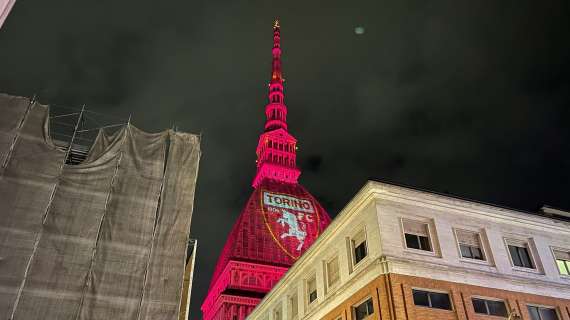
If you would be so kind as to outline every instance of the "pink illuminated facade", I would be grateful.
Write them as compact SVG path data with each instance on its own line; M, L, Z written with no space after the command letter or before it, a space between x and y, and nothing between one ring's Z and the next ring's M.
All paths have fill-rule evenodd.
M243 320L279 280L292 264L303 254L330 223L330 217L317 201L298 181L301 172L297 167L296 160L297 140L288 132L287 121L287 108L284 102L284 91L281 64L280 27L277 20L273 26L272 72L269 87L269 102L265 108L266 119L265 130L260 136L257 148L257 171L252 183L254 190L229 234L214 271L207 296L201 307L204 320Z
M0 0L0 28L1 28L7 17L10 11L15 3L15 0Z

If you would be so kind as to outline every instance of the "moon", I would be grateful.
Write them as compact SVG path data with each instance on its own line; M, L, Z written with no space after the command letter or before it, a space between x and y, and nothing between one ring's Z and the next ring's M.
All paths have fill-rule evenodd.
M355 34L360 35L361 35L365 33L365 28L361 26L358 26L354 28L354 30Z

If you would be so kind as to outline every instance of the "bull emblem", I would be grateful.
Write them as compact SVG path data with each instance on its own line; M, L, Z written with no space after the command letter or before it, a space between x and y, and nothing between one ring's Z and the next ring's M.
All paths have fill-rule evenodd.
M299 241L299 245L296 247L297 251L301 250L302 246L303 246L306 235L306 227L304 223L298 220L296 215L286 210L282 209L281 212L282 215L276 222L281 224L281 226L285 226L285 223L288 227L288 231L280 236L282 239L288 237L295 237Z

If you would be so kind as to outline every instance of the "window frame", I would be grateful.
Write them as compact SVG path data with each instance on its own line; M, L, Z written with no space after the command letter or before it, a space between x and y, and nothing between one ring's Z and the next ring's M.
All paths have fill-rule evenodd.
M350 276L362 266L366 264L365 261L368 261L370 255L368 239L367 230L366 226L362 223L360 223L352 228L350 232L344 237L345 242L344 247L345 254L348 259L348 276ZM353 243L353 239L359 236L362 233L366 247L366 256L357 263L355 263L355 255ZM341 262L339 253L339 263Z
M283 318L283 307L281 303L278 303L272 310L272 319L275 320L286 320L284 319ZM276 315L279 315L279 318L277 319Z
M570 279L570 260L566 260L562 259L560 260L566 261L565 265L568 270L569 274L565 274L561 273L560 269L558 266L558 260L556 257L555 251L564 252L570 254L570 249L563 248L561 247L557 247L551 246L550 248L556 270L558 271L559 275L561 278Z
M296 287L295 289L291 294L287 295L287 307L289 319L292 320L298 319L299 315L299 301L297 289ZM296 301L296 313L297 314L293 315L293 305L292 301Z
M453 227L453 233L455 237L456 246L458 251L459 258L462 262L466 262L479 264L490 265L492 264L490 254L488 254L487 247L486 237L484 235L484 230L480 229L476 230L471 228L465 227ZM484 259L482 260L465 257L462 256L461 247L459 242L459 238L456 230L458 230L469 232L477 234L479 241L480 248L482 255Z
M452 296L451 298L451 293L448 291L434 289L430 289L417 287L412 287L411 292L412 290L412 300L414 304L415 307L419 307L433 309L447 311L455 311ZM450 309L446 309L434 307L431 306L431 300L429 297L429 293L444 294L448 296L449 301ZM419 305L415 304L415 302L413 296L414 291L420 291L427 292L428 294L428 302L430 306Z
M437 247L435 244L435 233L432 227L433 219L417 217L410 217L404 216L400 217L400 221L401 235L403 243L404 250L414 253L432 256L438 256L439 252L439 244ZM404 221L406 220L427 225L427 232L429 244L431 250L425 250L407 247L406 234L404 226Z
M538 304L528 303L527 305L526 303L527 310L525 310L529 313L529 317L530 315L529 307L534 307L540 309L549 309L554 310L555 314L556 314L557 320L561 320L564 318L561 318L560 313L557 307L553 306L544 305ZM540 313L539 314L540 316Z
M354 319L356 320L356 308L362 305L363 304L368 302L368 300L370 300L372 304L372 313L369 314L365 317L362 319L366 319L372 316L376 313L376 311L374 307L374 302L372 296L366 296L366 297L360 300L356 303L352 304L350 310L351 308L352 319Z
M324 260L324 268L325 282L325 286L327 290L327 293L338 286L341 281L340 268L340 260L339 255L335 252L336 253L332 255L327 258L329 259ZM334 283L330 283L329 268L329 263L335 260L336 258L337 264L337 269L338 267L337 275L338 273L337 279Z
M369 251L367 237L366 226L362 226L356 229L357 231L352 233L348 240L349 240L349 244L351 260L352 268L355 269L364 261L366 261L369 255ZM354 239L361 236L364 241L359 243L364 243L366 255L356 263L356 253L355 251L357 247Z
M505 319L507 317L508 317L510 311L509 306L506 300L498 298L483 296L474 295L474 296L469 297L471 298L471 302L474 313L478 315L483 315ZM507 316L492 315L492 314L487 313L485 314L476 312L475 310L475 306L473 304L473 299L488 301L502 302L504 304L507 315ZM486 303L486 308L488 312L489 310L488 305Z
M319 296L318 291L317 279L316 272L313 272L312 274L305 278L305 297L306 305L309 309L310 308L317 304L314 302L318 301ZM315 292L316 298L312 301L310 301L309 282L314 279L315 285Z
M507 236L503 238L505 247L512 269L518 271L533 273L541 273L539 262L536 258L534 251L534 244L531 238L521 238L517 237ZM527 249L529 257L534 268L521 267L514 264L513 258L509 249L509 245L517 247L521 247L520 244L524 242L524 246Z

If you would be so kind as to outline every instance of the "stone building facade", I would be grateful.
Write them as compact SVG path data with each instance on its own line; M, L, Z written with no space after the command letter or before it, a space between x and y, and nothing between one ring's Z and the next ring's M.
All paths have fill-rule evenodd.
M527 213L372 181L366 184L334 220L328 228L313 245L282 278L252 313L248 319L261 320L293 320L324 319L337 320L386 319L526 319L531 320L570 319L570 224L569 213L553 209L540 214Z

